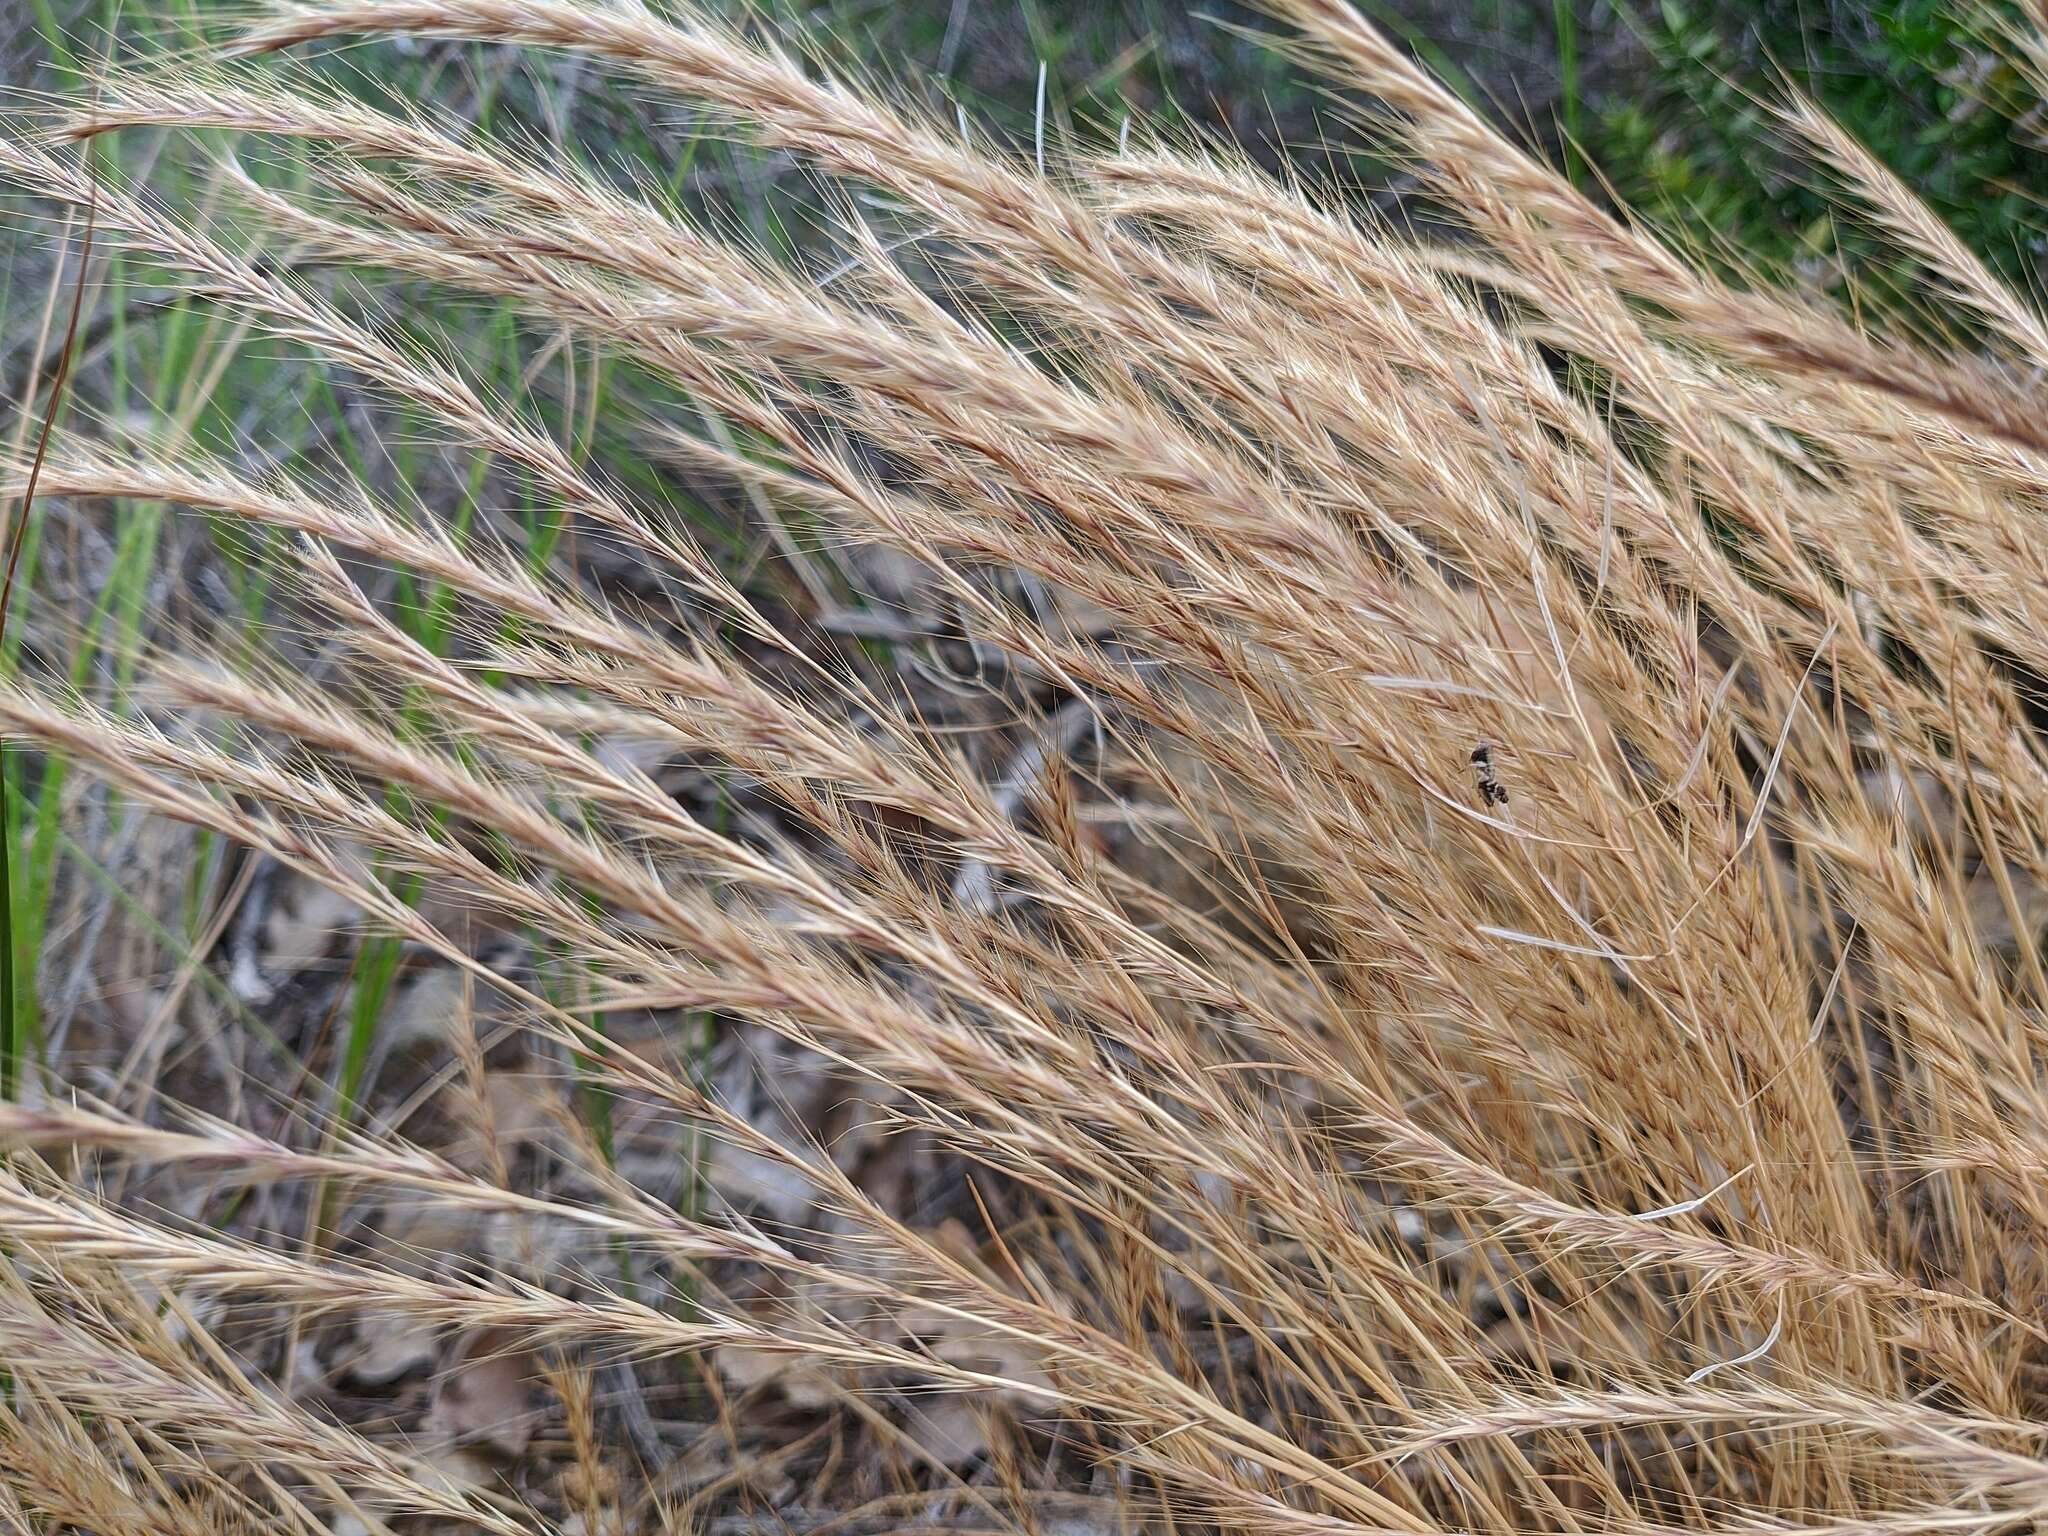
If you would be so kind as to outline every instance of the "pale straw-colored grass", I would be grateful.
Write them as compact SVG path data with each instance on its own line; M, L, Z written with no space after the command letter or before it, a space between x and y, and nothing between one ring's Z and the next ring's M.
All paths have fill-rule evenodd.
M1009 1406L1054 1467L1106 1460L1118 1519L1252 1532L2025 1532L2047 1521L2047 777L2038 701L2048 669L2043 322L1858 146L1804 104L1786 114L1969 333L1948 357L1869 333L1816 298L1732 288L1586 198L1419 72L1338 0L1273 0L1309 60L1359 91L1462 234L1427 244L1222 154L1151 143L1038 171L698 17L573 0L319 0L266 6L236 37L251 62L113 74L60 132L0 142L0 172L403 406L688 595L658 619L336 474L297 479L79 429L53 446L37 494L81 505L137 498L286 534L298 601L347 649L346 689L191 649L147 657L134 698L106 708L25 679L0 694L0 726L168 816L216 830L352 897L379 922L511 997L529 1031L576 1052L594 1079L810 1182L832 1238L765 1228L717 1204L683 1216L590 1157L584 1196L526 1192L368 1130L303 1150L212 1118L150 1125L89 1108L7 1107L0 1353L12 1380L0 1521L196 1531L334 1510L539 1529L540 1508L462 1487L248 1377L197 1320L201 1303L288 1303L302 1318L382 1311L611 1360L761 1350L858 1392L885 1376ZM914 556L978 642L1089 712L1089 752L996 783L874 672L794 633L676 528L444 359L325 296L320 266L458 291L609 351L690 398L652 447L844 542ZM398 33L575 51L883 203L904 244L850 216L829 284L551 156L336 96L266 57L321 41ZM536 935L590 969L593 1007L713 1010L809 1046L875 1087L898 1134L923 1133L1008 1191L990 1264L971 1263L823 1155L764 1132L669 1057L617 1047L566 1001L492 965L365 873L367 862ZM256 1183L309 1181L577 1232L629 1248L697 1300L665 1308L599 1276L462 1276L227 1237L65 1182L91 1156ZM66 133L225 130L303 174L226 178L234 225L87 177ZM784 836L752 839L703 818L596 743L621 731L745 777L773 801ZM452 592L459 646L438 654L365 593L364 564L405 569ZM958 1518L1027 1530L1059 1488L1012 1466ZM989 570L1022 572L1052 605L1012 599ZM566 1388L582 1460L607 1452ZM1472 758L1485 743L1506 801L1482 794ZM733 1299L764 1274L783 1305Z

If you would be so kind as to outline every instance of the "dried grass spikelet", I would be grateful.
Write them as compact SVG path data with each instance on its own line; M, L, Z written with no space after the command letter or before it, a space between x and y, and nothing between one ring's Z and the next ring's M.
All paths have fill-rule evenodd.
M603 1134L550 1100L547 1136L506 1137L487 1049L466 1014L448 1034L455 1140L414 1146L373 1115L317 1134L59 1101L0 1106L9 1253L0 1335L14 1380L0 1506L98 1529L191 1528L202 1506L309 1522L346 1509L525 1530L549 1488L593 1521L665 1518L661 1424L611 1417L619 1370L699 1394L731 1465L686 1456L691 1518L782 1488L781 1520L891 1488L973 1528L1042 1529L1087 1488L1123 1522L1287 1532L1913 1533L2022 1531L2043 1520L2043 912L2048 784L2035 703L2048 666L2038 414L2012 371L2048 354L2040 320L1863 152L1805 106L1789 119L1981 334L1989 362L1877 336L1808 297L1740 290L1694 267L1506 141L1336 0L1275 0L1318 65L1362 91L1463 234L1434 246L1215 151L1150 145L1042 173L700 15L563 0L309 0L240 23L244 66L114 72L67 132L165 131L170 154L232 136L224 220L89 173L45 135L0 140L0 173L347 377L407 425L487 456L491 481L573 523L583 557L533 562L504 518L456 535L416 487L67 429L43 463L37 493L70 516L133 501L277 536L293 625L331 638L340 667L311 674L291 647L138 646L134 692L88 701L31 671L0 689L0 728L323 889L480 994L609 1116ZM268 54L393 33L572 52L853 188L828 281L567 157L333 93ZM319 272L480 300L647 380L651 452L758 512L799 596L770 602L634 487L486 388L460 346L424 347ZM357 1343L396 1317L455 1362L518 1367L442 1383L439 1428L498 1448L512 1476L460 1485L286 1394L272 1344L311 1326ZM423 1265L373 1243L290 1245L96 1189L94 1172L136 1168L213 1214L204 1175L347 1211L372 1198L510 1235ZM871 605L892 661L840 644L859 546L978 664L966 679L908 659L928 637ZM445 595L447 645L426 644L381 597L389 569ZM574 988L501 954L527 933L573 962ZM172 1339L141 1295L225 1312Z

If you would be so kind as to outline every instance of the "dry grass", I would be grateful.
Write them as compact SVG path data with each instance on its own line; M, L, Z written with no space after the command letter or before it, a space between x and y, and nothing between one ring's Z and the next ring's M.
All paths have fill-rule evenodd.
M670 601L638 605L338 472L315 483L83 427L52 446L41 498L159 503L288 535L296 612L346 650L343 683L189 644L148 654L131 692L93 704L30 676L0 692L0 724L166 816L212 830L340 891L645 1120L709 1139L702 1199L651 1192L572 1114L538 1128L557 1174L522 1186L489 1136L430 1150L381 1129L264 1135L229 1120L34 1100L5 1107L2 1526L102 1532L290 1528L871 1529L1878 1533L2029 1531L2048 1521L2047 903L2048 437L2038 402L2048 329L1857 146L1803 107L1787 117L1912 260L1966 337L1937 357L1793 295L1732 290L1647 239L1499 137L1334 0L1274 0L1309 59L1361 93L1464 231L1426 245L1212 153L1152 145L1042 174L703 20L564 0L319 0L269 6L239 34L246 55L393 31L576 51L815 167L843 197L843 265L825 282L548 155L339 99L273 63L116 74L64 129L0 142L0 173L182 273L210 301L328 359L575 518L581 540L662 575ZM610 351L691 398L650 448L789 520L791 562L894 551L1036 715L977 754L815 612L762 603L685 533L448 361L342 303L322 266L443 285ZM473 1474L290 1387L291 1340L391 1314L464 1338L465 1360L533 1360L554 1437L519 1476ZM707 1015L816 1052L868 1141L915 1146L967 1216L931 1224L812 1125L791 1137L733 1103L675 1048L680 1020ZM91 179L64 139L113 130L229 130L297 173L226 178L234 221ZM519 1240L466 1268L427 1245L277 1241L209 1205L224 1183L494 1222ZM692 1380L727 1448L694 1494L597 1410L594 1376L618 1361ZM696 810L608 744L647 741L767 807L740 826ZM458 643L439 651L392 618L366 574L396 567L446 590ZM492 1115L485 1047L461 1031L437 1094L470 1127ZM903 1401L964 1411L983 1440L965 1473L890 1410ZM577 997L493 959L477 921L576 961ZM798 1220L765 1213L719 1181L728 1165L801 1187ZM189 1207L114 1197L129 1165L188 1175ZM808 1493L764 1494L746 1459L807 1468ZM596 1018L666 1020L631 1043Z

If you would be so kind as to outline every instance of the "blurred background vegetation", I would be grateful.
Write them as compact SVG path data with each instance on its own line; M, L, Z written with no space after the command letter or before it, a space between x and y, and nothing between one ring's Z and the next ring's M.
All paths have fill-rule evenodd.
M1471 100L1587 181L1716 259L1832 283L1853 275L1882 291L1884 274L1850 270L1868 255L1831 217L1828 191L1774 133L1765 103L1794 88L1811 96L1880 157L2001 270L2031 291L2043 249L2044 123L1992 36L1996 0L1358 0L1362 8ZM1039 64L1045 64L1048 120L1068 140L1110 137L1126 113L1226 134L1266 159L1349 171L1354 184L1387 193L1388 172L1341 151L1351 140L1327 97L1247 32L1264 25L1255 8L1213 0L782 0L772 11L809 36L830 36L849 62L909 75L978 116L1028 136Z
M1843 259L1825 190L1775 136L1763 103L1793 86L1818 100L2008 275L2030 288L2043 246L2044 111L2025 96L1986 25L2004 0L1358 0L1364 10L1493 117L1674 234L1725 258L1810 276ZM1129 115L1229 137L1269 162L1283 157L1386 192L1387 169L1359 162L1326 94L1250 34L1267 26L1255 8L1228 0L751 0L746 8L848 68L895 79L1030 144L1043 66L1047 132L1054 144L1103 143ZM14 95L55 85L110 29L163 47L191 41L204 21L237 8L204 0L0 0L0 75ZM380 50L372 70L400 95L448 101L451 71L483 109L520 112L559 132L562 108L542 97L605 90L572 60L538 81L529 62L507 58L496 68L476 50L420 50L411 61ZM691 153L684 134L670 133L669 154ZM741 0L710 0L738 13Z
M2030 291L2043 249L2044 123L1992 36L1992 0L1377 0L1360 6L1487 113L1676 237L1722 260L1832 283L1853 275L1882 292L1885 274L1858 270L1867 254L1831 217L1828 191L1774 133L1765 104L1792 87L1811 96L1933 205L1978 250ZM1126 112L1227 134L1265 159L1356 171L1357 184L1385 191L1387 172L1337 152L1352 137L1333 125L1330 100L1245 32L1262 24L1254 8L1194 0L818 0L775 7L806 33L837 38L852 59L917 76L979 116L1027 132L1039 63L1046 65L1048 114L1063 136L1109 135Z

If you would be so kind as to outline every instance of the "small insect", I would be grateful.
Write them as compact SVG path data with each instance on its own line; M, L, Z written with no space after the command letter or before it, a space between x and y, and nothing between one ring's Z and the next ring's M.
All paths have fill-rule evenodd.
M1492 743L1482 741L1472 751L1470 756L1483 802L1488 807L1507 804L1509 797L1508 791L1499 781L1495 768Z

